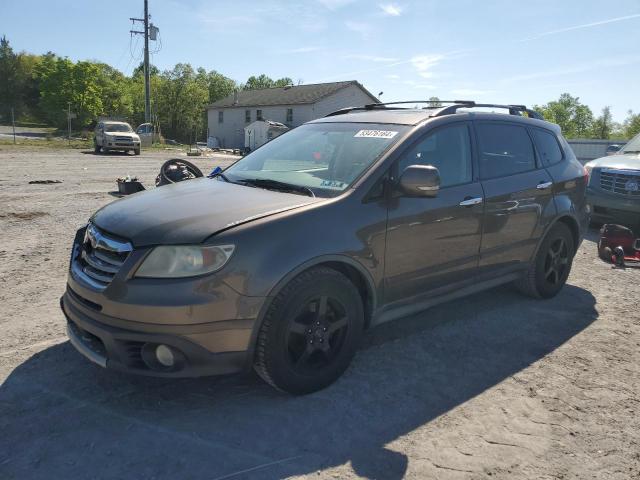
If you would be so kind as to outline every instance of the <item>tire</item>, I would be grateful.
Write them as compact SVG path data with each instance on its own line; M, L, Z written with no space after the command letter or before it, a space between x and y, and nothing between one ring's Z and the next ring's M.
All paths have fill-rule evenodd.
M139 147L138 149L134 149L134 153L135 155L139 155L141 154L141 150Z
M567 226L562 223L557 223L552 227L543 240L532 264L522 278L515 283L520 292L534 298L551 298L558 294L566 282L570 272L575 251L573 235Z
M273 300L266 314L258 335L254 365L256 372L268 383L278 390L296 395L306 394L325 388L341 376L350 364L360 342L364 328L364 312L361 297L356 287L344 275L330 268L317 267L302 273L285 286Z

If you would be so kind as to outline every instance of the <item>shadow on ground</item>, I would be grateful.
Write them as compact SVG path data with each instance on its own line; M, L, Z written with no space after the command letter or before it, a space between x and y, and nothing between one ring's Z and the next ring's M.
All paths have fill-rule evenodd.
M331 388L305 397L292 397L277 393L253 376L175 380L134 377L106 371L90 364L66 342L37 353L15 369L0 388L0 478L273 478L312 473L319 469L350 462L355 472L365 478L402 479L409 461L404 454L387 449L385 445L423 425L532 364L578 334L597 318L594 296L582 289L568 285L558 297L545 301L526 300L506 286L376 328L367 337L349 372Z

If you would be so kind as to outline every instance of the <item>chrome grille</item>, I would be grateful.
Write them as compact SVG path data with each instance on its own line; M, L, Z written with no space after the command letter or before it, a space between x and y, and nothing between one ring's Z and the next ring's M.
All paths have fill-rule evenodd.
M633 198L640 198L640 171L624 170L604 169L600 171L600 188L603 190Z
M83 281L98 290L103 290L109 285L124 263L132 249L131 243L117 239L101 231L92 224L88 224L82 244L74 246L74 260L72 264L72 272Z

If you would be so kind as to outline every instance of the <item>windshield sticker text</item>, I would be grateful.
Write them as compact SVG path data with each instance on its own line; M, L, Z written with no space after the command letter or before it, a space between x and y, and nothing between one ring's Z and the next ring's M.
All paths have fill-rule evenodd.
M397 131L373 130L360 130L353 136L360 138L377 138L390 139L397 135Z
M340 181L332 180L323 180L321 183L321 187L339 189L343 189L345 185L345 183Z

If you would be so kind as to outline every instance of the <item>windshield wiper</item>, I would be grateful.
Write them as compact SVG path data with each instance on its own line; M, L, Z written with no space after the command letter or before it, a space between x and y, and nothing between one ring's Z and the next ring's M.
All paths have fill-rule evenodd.
M278 190L288 192L293 192L307 195L308 196L315 197L314 192L308 187L279 181L270 179L261 179L258 178L254 179L243 179L239 180L237 182L261 188Z
M624 151L619 152L623 154L628 153L640 153L640 150L622 150Z

